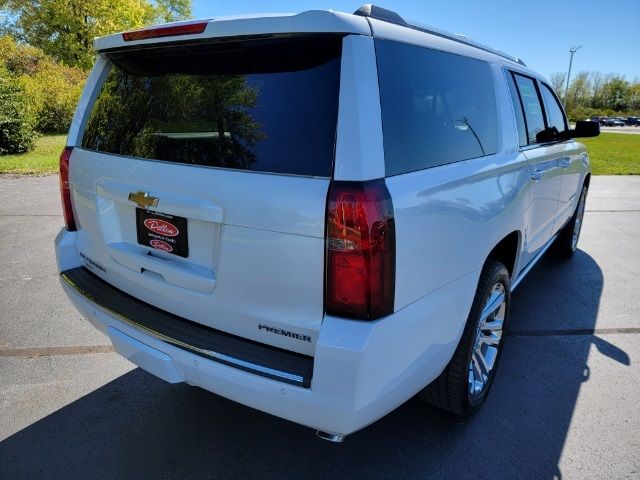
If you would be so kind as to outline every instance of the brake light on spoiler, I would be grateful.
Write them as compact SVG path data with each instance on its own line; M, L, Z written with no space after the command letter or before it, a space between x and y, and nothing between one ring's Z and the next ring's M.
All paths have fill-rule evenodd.
M203 33L206 27L209 22L206 21L202 22L198 22L173 25L138 30L122 33L123 41L129 41L142 40L154 38L185 35L196 34Z

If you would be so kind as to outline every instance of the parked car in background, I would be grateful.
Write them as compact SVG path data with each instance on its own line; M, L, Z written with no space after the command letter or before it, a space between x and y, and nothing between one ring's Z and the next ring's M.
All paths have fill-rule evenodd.
M624 126L624 122L623 122L616 118L608 117L600 117L600 122L599 122L601 126L615 127L616 126Z
M185 382L315 429L321 437L335 442L379 419L416 394L429 403L460 416L478 411L490 392L509 324L511 294L549 247L566 259L576 252L590 180L590 162L585 146L574 139L599 135L599 125L579 120L571 130L560 102L547 81L520 60L457 35L408 23L396 13L367 4L353 14L328 11L185 22L108 36L95 40L98 58L81 97L60 162L61 197L66 225L54 241L62 286L80 312L112 341L117 352L151 373L172 383Z
M614 118L612 119L611 120L612 126L619 127L624 126L626 125L625 120L625 119L618 118Z
M625 124L629 126L640 126L640 117L633 116L626 118Z

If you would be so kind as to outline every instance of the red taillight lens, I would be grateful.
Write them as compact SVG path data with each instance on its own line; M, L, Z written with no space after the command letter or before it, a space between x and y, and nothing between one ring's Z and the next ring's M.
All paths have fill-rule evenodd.
M327 207L325 311L332 315L362 319L376 319L392 313L394 306L395 282L395 231L392 201L383 179L366 182L332 182L329 191Z
M208 22L199 22L195 23L191 23L146 29L121 33L124 41L131 41L162 37L196 34L202 33L206 28Z
M71 203L71 194L69 186L69 171L70 159L73 147L65 147L60 156L59 167L60 173L59 177L62 206L65 223L67 230L72 231L76 231L76 226Z

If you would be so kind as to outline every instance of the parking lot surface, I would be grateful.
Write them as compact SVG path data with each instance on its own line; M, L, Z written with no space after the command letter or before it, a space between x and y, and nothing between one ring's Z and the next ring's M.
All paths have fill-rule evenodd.
M604 132L616 133L631 134L640 134L640 127L633 126L615 127L607 127L601 126L601 131Z
M513 295L510 331L492 394L485 407L472 420L455 418L412 399L381 420L336 445L315 438L311 430L243 406L185 384L169 385L114 354L106 338L83 320L63 294L57 278L52 240L62 224L56 176L35 178L0 177L0 465L0 478L245 478L494 478L640 478L640 261L640 177L593 177L580 249L571 261L560 263L544 258Z

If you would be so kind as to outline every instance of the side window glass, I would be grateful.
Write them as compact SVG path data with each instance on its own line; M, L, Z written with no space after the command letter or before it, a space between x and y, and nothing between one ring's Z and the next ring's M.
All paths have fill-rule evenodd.
M547 115L548 127L557 129L557 132L561 132L567 130L565 117L561 107L556 97L551 90L546 84L541 84L541 91L543 98Z
M489 155L496 153L498 146L498 126L493 77L489 64L479 60L417 46L381 39L376 39L376 50L382 119L386 175L391 176Z
M507 78L512 102L516 120L517 130L519 142L519 146L526 146L528 143L526 126L520 98L515 84L511 72L507 72Z
M535 83L533 79L518 74L514 74L515 79L521 99L527 126L528 143L533 144L538 143L537 139L537 135L545 129L545 121L541 103Z

